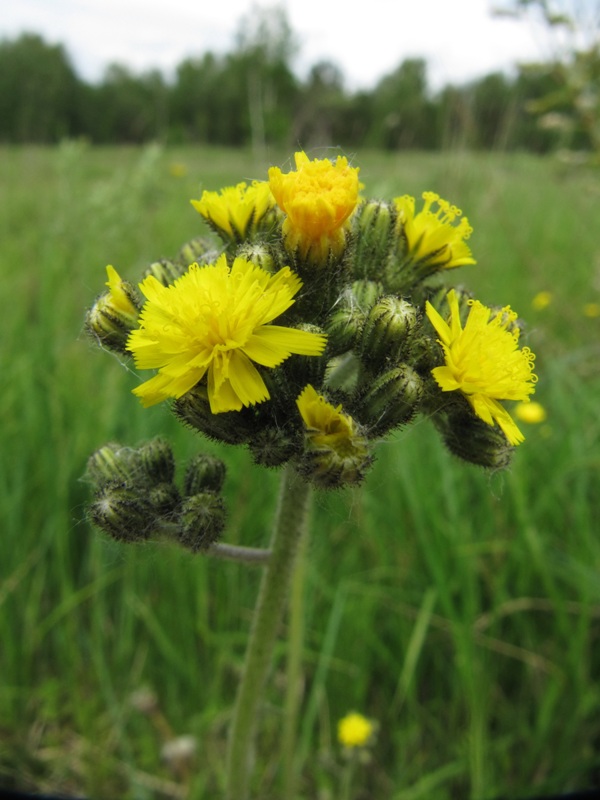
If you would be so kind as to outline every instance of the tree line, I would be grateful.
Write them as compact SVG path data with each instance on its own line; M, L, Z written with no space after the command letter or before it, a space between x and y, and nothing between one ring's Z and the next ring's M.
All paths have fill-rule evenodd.
M225 54L205 53L182 60L170 81L158 69L138 74L119 64L109 66L99 84L87 83L78 76L62 44L50 44L34 32L0 42L0 143L54 143L62 139L83 137L96 144L159 142L176 144L197 143L237 146L298 145L309 147L332 143L347 148L420 149L431 150L457 146L485 149L524 149L542 153L564 144L565 131L558 125L541 125L529 109L559 90L557 74L550 64L545 69L520 67L513 78L497 72L463 85L448 85L435 94L429 88L426 61L416 58L406 59L369 90L350 92L344 86L344 76L336 65L326 61L315 64L301 81L291 67L295 52L294 37L283 11L272 11L242 23L233 50ZM585 130L570 130L568 146L589 147Z

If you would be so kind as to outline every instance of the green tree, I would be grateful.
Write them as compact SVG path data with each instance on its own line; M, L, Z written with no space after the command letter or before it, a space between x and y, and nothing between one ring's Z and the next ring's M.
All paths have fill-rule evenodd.
M37 34L25 33L16 40L0 42L0 140L12 142L55 142L76 132L76 112L79 95L80 84L65 52L61 45L49 45Z

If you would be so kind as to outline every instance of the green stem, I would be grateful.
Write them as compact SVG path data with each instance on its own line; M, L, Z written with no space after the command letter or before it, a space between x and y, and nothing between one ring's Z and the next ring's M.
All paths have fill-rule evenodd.
M302 693L302 666L304 642L304 588L306 573L306 556L308 536L303 534L300 538L292 579L290 601L288 643L286 673L286 695L285 700L282 738L283 770L283 797L292 799L296 796L297 762L296 740L298 715Z
M268 564L264 570L245 659L243 675L239 686L229 742L227 780L227 800L245 800L248 796L257 715L262 702L264 688L271 664L273 650L288 591L294 559L301 537L307 527L308 503L311 487L288 465L283 474L271 546L271 554Z

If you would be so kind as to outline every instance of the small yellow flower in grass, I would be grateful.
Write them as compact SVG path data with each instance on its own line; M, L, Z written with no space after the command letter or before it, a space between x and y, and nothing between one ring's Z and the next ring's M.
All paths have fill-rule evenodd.
M185 164L181 162L171 162L169 166L169 172L171 177L178 178L182 178L186 176L187 172L187 168Z
M514 412L515 415L519 420L528 424L538 424L544 422L547 418L547 414L543 405L538 402L532 401L530 402L521 402L515 407Z
M133 390L145 406L150 406L168 398L180 398L207 375L207 392L212 413L234 411L269 399L269 394L262 377L252 362L268 368L276 367L292 354L315 356L322 353L326 342L325 335L269 324L291 306L303 282L287 267L272 275L242 258L236 258L230 268L223 254L214 264L202 266L195 264L171 285L165 287L151 274L139 286L147 301L141 311L139 328L131 332L127 345L140 369L159 369L158 374Z
M430 303L426 303L426 313L437 333L445 355L445 365L433 369L432 373L442 391L462 391L476 415L490 426L497 422L511 445L518 445L524 438L511 416L498 401L503 400L527 401L529 395L535 391L534 354L526 347L520 349L518 345L519 331L513 324L518 316L507 307L496 313L478 301L473 301L464 328L461 323L458 297L453 289L447 295L450 312L449 323L445 321Z
M239 242L251 235L255 227L275 204L268 183L264 181L254 181L250 186L243 181L235 186L223 188L220 192L210 191L204 191L200 200L190 200L194 207L218 233L228 238Z
M550 305L552 301L552 292L544 290L539 292L533 297L532 302L532 308L538 311L546 309Z
M356 712L351 712L338 721L338 741L347 749L364 748L370 744L375 732L375 727L373 723L362 715Z
M590 302L583 305L583 313L585 317L591 318L595 318L600 317L600 303L594 302Z
M318 265L325 265L331 255L338 258L346 247L346 231L349 226L349 219L356 207L359 193L358 168L349 167L347 157L338 156L335 162L325 159L311 159L303 152L297 152L295 156L296 170L284 175L278 167L269 168L269 185L277 203L286 216L283 226L283 234L286 247L292 253L298 252L300 258Z
M394 199L410 259L416 263L421 262L428 272L443 268L448 269L476 263L466 242L473 231L466 216L455 224L462 214L461 210L454 206L434 192L424 192L422 196L425 202L421 211L415 214L415 199L407 195Z

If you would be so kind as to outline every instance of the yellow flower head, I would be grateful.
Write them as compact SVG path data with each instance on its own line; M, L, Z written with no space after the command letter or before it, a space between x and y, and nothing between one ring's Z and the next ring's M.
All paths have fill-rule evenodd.
M226 187L219 192L211 191L204 191L200 200L191 200L192 206L222 235L228 239L240 241L248 237L256 226L274 205L274 201L268 183L264 181L254 181L249 187L244 181L232 187Z
M515 407L514 412L515 416L520 420L529 424L538 424L546 421L547 417L546 409L538 402L533 401L529 402L521 402Z
M600 317L600 303L594 302L590 302L583 305L583 313L585 317L591 318L595 318Z
M130 334L127 345L140 369L159 369L158 374L133 390L146 407L166 399L181 397L206 376L208 397L212 413L234 411L269 399L269 394L261 375L252 362L268 368L276 367L293 353L310 356L321 354L327 338L320 334L269 324L291 306L302 282L287 266L273 276L242 258L236 258L230 268L223 254L214 264L202 266L195 264L173 284L165 287L153 276L148 276L139 286L147 300L140 314L140 327Z
M338 721L338 740L345 748L361 748L370 744L375 731L375 727L373 723L362 715L356 712L351 712Z
M503 400L527 401L529 395L535 391L534 354L526 347L520 349L518 345L519 331L513 324L518 316L507 307L496 314L478 301L473 301L464 328L461 323L459 305L455 291L451 290L447 296L450 312L449 323L445 321L430 303L426 303L426 313L437 333L445 355L445 365L433 369L432 374L443 391L462 391L477 416L491 426L496 421L512 446L522 442L524 437L509 414L498 401Z
M455 221L462 216L462 211L433 192L424 192L422 196L425 202L421 211L415 214L415 199L407 195L394 199L408 250L408 254L412 261L425 263L429 272L443 268L448 269L476 263L466 242L473 230L465 216L455 225ZM437 210L432 209L437 204Z
M317 393L313 386L308 384L296 400L299 411L306 427L309 432L312 444L316 447L332 450L342 456L352 454L354 450L353 439L355 432L355 425L353 419L341 411L342 405L335 407L322 396Z
M325 159L310 160L304 152L296 152L295 157L296 171L283 174L277 166L269 169L269 185L277 203L286 216L283 228L284 241L289 252L298 252L301 258L322 265L326 263L330 254L337 257L343 253L346 243L346 230L349 225L349 219L357 204L359 191L358 168L349 167L347 157L338 156L335 162Z
M551 304L552 300L552 292L544 290L539 292L533 297L532 302L532 306L534 310L544 310Z

